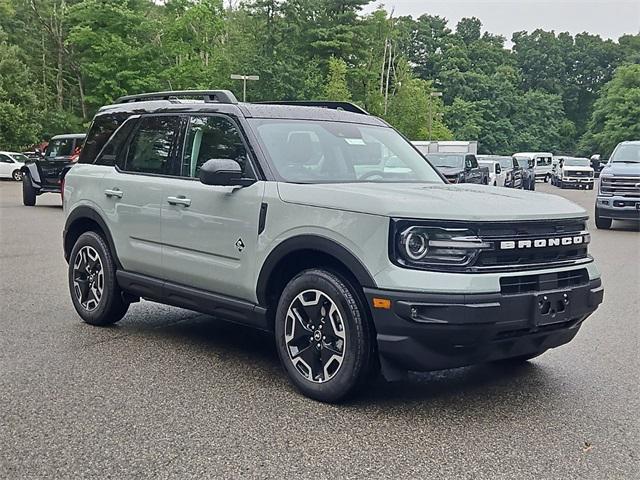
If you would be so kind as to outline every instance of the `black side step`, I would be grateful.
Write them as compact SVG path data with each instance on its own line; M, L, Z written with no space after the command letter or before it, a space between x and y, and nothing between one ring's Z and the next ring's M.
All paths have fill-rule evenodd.
M271 332L272 328L267 320L266 309L247 301L210 292L162 280L152 277L122 270L117 270L116 275L119 286L124 292L160 303L171 305L211 315L236 323Z

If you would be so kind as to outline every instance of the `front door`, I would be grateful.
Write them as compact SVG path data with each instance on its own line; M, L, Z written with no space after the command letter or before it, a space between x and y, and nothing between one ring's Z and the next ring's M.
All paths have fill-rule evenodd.
M171 164L177 152L178 140L182 118L178 116L159 115L141 116L127 144L118 155L118 166L111 169L104 175L102 183L103 191L102 206L109 228L112 233L118 257L125 270L157 277L162 277L161 209Z
M255 301L255 255L258 236L258 223L265 183L260 181L245 188L204 185L198 179L199 168L206 161L212 159L233 159L242 166L245 177L256 178L245 143L237 126L230 117L219 115L206 116L192 116L189 120L180 161L175 164L177 178L171 179L166 187L162 205L162 233L164 278L172 282L229 296Z

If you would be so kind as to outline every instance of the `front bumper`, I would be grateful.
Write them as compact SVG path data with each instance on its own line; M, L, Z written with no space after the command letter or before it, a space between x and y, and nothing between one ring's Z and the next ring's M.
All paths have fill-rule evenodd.
M625 197L619 196L597 196L596 206L600 217L622 220L629 220L640 221L640 198Z
M458 367L536 353L567 343L576 335L582 323L602 303L604 292L600 279L594 279L585 284L571 288L513 294L494 293L482 294L437 294L365 289L365 295L370 306L377 334L378 351L385 376L389 379L397 378L407 371L430 371ZM373 308L373 297L391 299L391 309Z

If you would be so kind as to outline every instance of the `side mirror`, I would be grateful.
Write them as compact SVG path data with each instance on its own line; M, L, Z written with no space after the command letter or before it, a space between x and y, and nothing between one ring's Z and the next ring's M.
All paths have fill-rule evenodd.
M501 172L502 170L500 165L498 164L496 164L495 167L495 172L497 175L501 174Z
M242 177L242 170L240 164L234 160L224 159L210 159L201 166L199 173L199 178L202 183L206 185L229 186L247 186L253 184L255 180Z

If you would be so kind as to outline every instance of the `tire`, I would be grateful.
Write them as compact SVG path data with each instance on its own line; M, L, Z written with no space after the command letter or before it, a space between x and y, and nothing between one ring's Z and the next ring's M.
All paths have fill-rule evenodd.
M595 212L595 222L597 229L605 229L607 230L611 228L612 223L612 219L610 218L605 218L601 217L598 209L596 207Z
M309 269L300 273L287 284L279 299L275 321L275 340L280 360L292 383L306 396L324 402L338 402L355 393L371 376L376 364L375 359L373 330L363 303L355 287L337 274L321 269Z
M24 174L22 178L23 203L26 206L35 206L36 202L36 192L31 182L29 174Z
M12 179L15 181L21 181L23 176L22 171L18 170L14 170L12 173Z
M122 293L117 283L115 274L116 268L109 248L102 236L95 232L90 231L82 234L77 240L71 252L69 259L68 276L69 290L73 304L77 312L86 323L97 326L105 326L113 324L120 320L127 312L129 305L123 298ZM83 292L83 284L87 290Z

